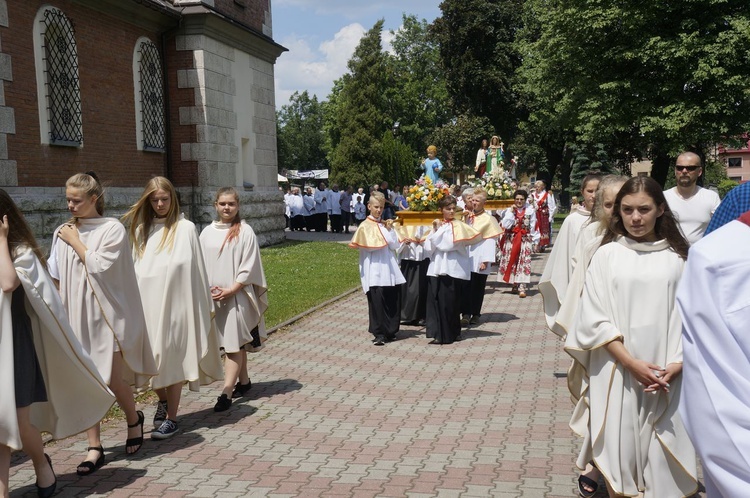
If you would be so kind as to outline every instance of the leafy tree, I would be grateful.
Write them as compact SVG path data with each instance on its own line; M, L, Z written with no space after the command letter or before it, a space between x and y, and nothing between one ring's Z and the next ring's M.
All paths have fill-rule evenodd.
M327 161L324 149L323 118L323 108L314 94L311 98L306 90L301 93L296 92L290 97L289 104L283 105L277 114L277 125L278 157L279 170L288 169L327 169Z
M588 147L574 145L570 147L574 154L574 158L571 170L568 191L569 195L579 195L582 187L583 179L590 173L610 174L615 172L614 166L603 144L595 144L594 146Z
M390 31L394 37L392 41L393 55L389 57L390 75L391 80L386 91L386 99L389 104L387 111L393 122L399 122L398 139L409 146L414 153L413 162L423 153L427 145L428 136L434 129L447 123L451 117L450 101L440 58L438 44L429 29L429 25L426 20L418 20L416 16L404 14L402 20L402 27L397 31Z
M380 180L382 176L382 151L380 139L391 126L384 111L385 107L384 96L387 79L387 68L386 57L381 48L381 33L384 20L380 19L365 35L360 41L348 65L349 72L343 78L343 86L337 98L336 126L340 139L331 153L331 181L341 184L367 185Z
M448 172L452 172L454 176L462 172L472 172L475 165L476 154L482 139L494 134L489 120L485 117L480 117L462 114L449 123L435 130L431 139L438 148L439 155L444 165L443 176Z
M508 142L514 134L518 111L518 98L514 90L514 73L522 61L514 43L517 32L521 25L523 0L443 0L440 5L442 16L435 20L432 30L439 45L448 90L458 113L487 117L495 130Z
M744 0L696 0L681 2L643 2L639 0L602 0L595 2L576 0L527 0L527 6L539 19L539 38L524 46L524 91L532 94L539 107L531 112L554 129L572 132L584 143L603 143L635 157L649 156L654 164L652 176L663 184L676 154L688 148L699 150L728 136L736 136L750 129L750 4Z
M391 186L400 185L409 185L413 183L416 160L413 152L410 146L399 140L390 130L384 133L381 141L382 151L382 160L383 174L382 179L388 181Z

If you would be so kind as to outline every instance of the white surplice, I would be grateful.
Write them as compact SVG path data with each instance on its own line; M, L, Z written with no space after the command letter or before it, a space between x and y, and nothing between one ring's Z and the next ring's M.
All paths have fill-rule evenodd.
M565 295L570 278L572 274L571 259L575 251L577 238L581 230L589 221L590 213L582 208L579 208L569 214L565 219L555 239L553 247L538 285L539 290L543 298L545 316L548 328L554 330L557 315L561 302Z
M250 226L242 220L239 236L230 242L223 244L232 225L216 221L204 228L200 236L210 286L231 287L235 282L243 284L242 290L224 301L215 303L215 324L220 336L221 346L227 353L239 352L241 347L253 341L252 330L257 327L262 341L267 337L264 319L264 314L268 306L267 285L261 260L259 246L254 232Z
M146 387L150 378L158 373L149 340L130 248L125 228L118 220L111 218L78 218L78 228L80 239L87 249L84 264L70 245L57 238L60 227L55 231L49 265L51 275L60 281L60 293L74 332L108 384L111 378L113 356L116 342L124 360L123 379L129 384L137 388Z
M684 275L677 292L678 305L683 319L684 377L680 414L702 460L707 497L722 498L746 496L750 489L750 433L748 421L750 410L750 260L750 227L739 221L733 221L704 237L691 247Z
M25 308L32 326L34 346L45 385L48 401L30 404L30 420L39 430L49 432L56 440L74 435L93 427L104 417L114 401L114 395L110 392L92 360L84 351L69 324L68 319L55 285L33 252L28 247L18 247L13 263L25 294ZM12 292L0 292L0 378L4 379L0 385L0 444L19 451L22 447L17 418L15 393L13 339L13 327L11 313Z
M462 243L454 243L452 223L443 223L437 230L433 230L428 236L424 243L425 253L430 259L427 275L433 277L441 275L446 275L463 280L470 280L471 266L468 250L468 246Z
M365 295L371 287L387 287L400 285L406 282L399 265L397 254L400 250L402 245L395 229L388 229L378 220L368 217L357 229L351 240L355 241L362 232L369 232L368 242L349 246L359 250L359 265L361 284Z
M583 437L590 433L590 446L585 442L576 464L582 469L592 458L615 492L629 496L643 492L645 498L679 497L693 494L697 489L697 466L695 453L678 412L681 384L681 376L672 380L669 392L646 393L643 386L607 351L606 344L620 339L632 357L664 367L668 364L682 361L681 321L676 308L675 295L685 262L665 242L639 243L621 236L617 241L603 246L596 251L588 268L579 316L574 330L568 335L565 349L588 373L583 392L570 394L580 400L571 420L571 428Z
M174 237L172 247L167 243L160 247L165 230L164 219L155 219L142 256L134 255L135 267L151 344L159 374L151 380L151 388L156 389L188 381L191 390L198 391L201 384L206 385L224 377L219 351L219 341L211 320L212 303L204 259L195 225L181 215L174 227Z

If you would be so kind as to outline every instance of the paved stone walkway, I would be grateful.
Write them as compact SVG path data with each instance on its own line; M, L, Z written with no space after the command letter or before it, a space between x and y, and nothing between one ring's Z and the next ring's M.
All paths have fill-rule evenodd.
M163 443L149 440L134 458L125 457L125 422L103 431L108 464L91 476L79 479L74 472L85 451L84 436L53 443L48 449L59 477L60 496L269 497L314 496L395 497L576 497L574 461L578 445L567 424L572 408L564 379L553 374L566 371L569 361L556 337L545 329L540 295L534 288L524 300L510 294L508 286L495 284L492 275L481 324L466 332L464 341L444 346L428 345L422 328L403 327L398 341L382 347L372 347L367 329L367 309L364 294L357 292L272 335L263 353L251 356L252 394L222 414L214 414L213 407L219 388L217 383L197 393L185 392L179 422L182 433ZM17 453L11 473L11 497L35 492L33 471L29 461ZM547 255L536 255L531 269L538 281ZM155 407L143 407L149 423Z

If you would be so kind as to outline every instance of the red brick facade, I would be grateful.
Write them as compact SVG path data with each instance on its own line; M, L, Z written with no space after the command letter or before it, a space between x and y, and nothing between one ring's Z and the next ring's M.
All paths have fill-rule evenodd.
M259 33L263 33L263 24L266 12L270 12L270 0L215 0L214 5L214 9L218 12L243 24L251 28Z
M198 165L196 161L181 161L181 143L192 143L196 141L196 125L180 125L179 112L180 107L191 107L195 105L195 90L191 88L178 88L178 71L195 68L192 51L180 51L176 50L175 38L166 40L165 55L169 65L167 76L169 103L170 107L168 117L170 124L171 141L169 146L172 168L168 175L175 186L190 186L197 185Z
M18 186L60 186L74 173L92 169L98 172L101 179L119 186L142 186L151 176L165 174L166 154L138 151L136 142L133 76L133 54L138 37L146 36L159 46L161 42L159 32L151 32L100 12L83 7L78 3L68 0L42 1L38 0L8 1L9 27L0 29L3 52L11 56L13 67L13 81L5 83L6 105L15 109L16 133L8 136L8 155L17 161ZM82 104L83 147L47 146L40 145L40 138L35 67L33 48L33 22L41 5L51 5L63 11L74 25L78 56L80 88ZM106 41L101 38L105 31Z

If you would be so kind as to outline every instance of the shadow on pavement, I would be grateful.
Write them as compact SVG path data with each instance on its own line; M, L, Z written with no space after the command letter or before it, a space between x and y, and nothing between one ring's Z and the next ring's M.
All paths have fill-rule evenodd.
M117 467L110 467L106 464L90 477L81 477L73 473L57 474L57 490L54 496L85 496L106 494L133 483L146 475L148 469L140 469ZM11 498L18 498L28 496L37 496L36 486L32 484L18 488L9 493Z
M494 323L503 323L508 322L519 319L519 317L515 315L507 313L483 313L480 318L479 325Z

